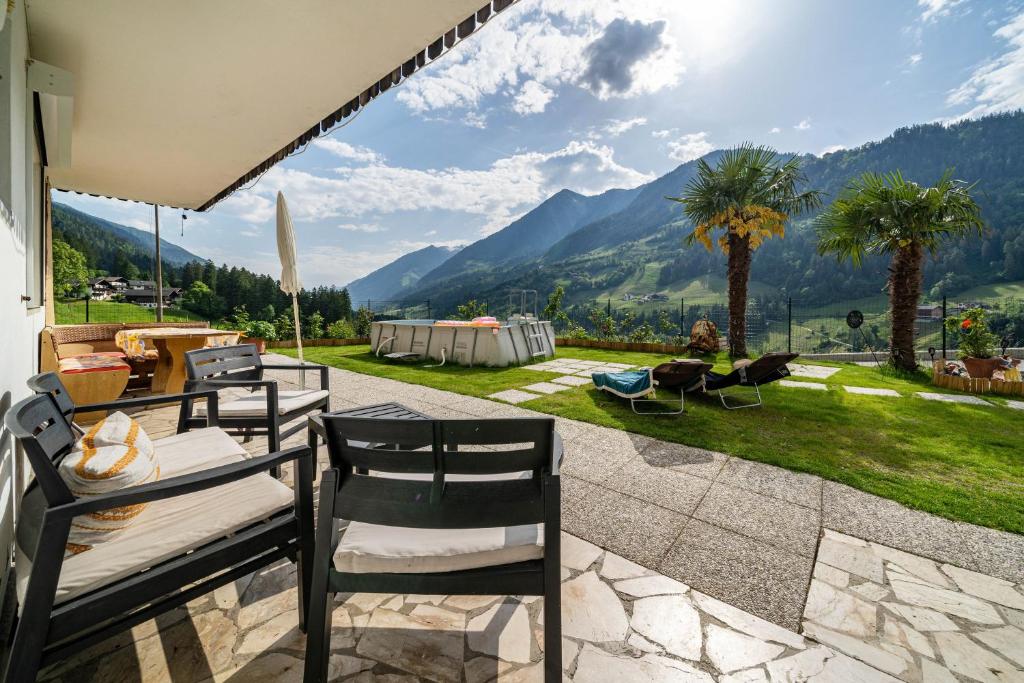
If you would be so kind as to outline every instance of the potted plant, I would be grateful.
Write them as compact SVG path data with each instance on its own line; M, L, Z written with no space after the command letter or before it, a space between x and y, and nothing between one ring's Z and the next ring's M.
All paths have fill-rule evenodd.
M243 329L244 337L241 343L250 343L255 344L259 353L264 353L266 348L266 341L272 341L276 340L277 336L275 328L273 324L267 321L259 320L252 320L247 323Z
M997 338L989 329L985 320L986 314L985 310L979 307L967 309L961 316L950 316L945 320L946 330L959 336L958 356L963 362L971 378L982 378L991 379L994 372L1002 363L995 353Z

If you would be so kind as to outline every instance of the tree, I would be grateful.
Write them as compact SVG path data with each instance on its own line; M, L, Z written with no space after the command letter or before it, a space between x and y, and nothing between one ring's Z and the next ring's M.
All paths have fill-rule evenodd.
M204 317L208 320L213 321L220 317L224 310L224 300L213 292L207 285L200 281L195 281L181 298L181 307Z
M925 252L935 256L941 244L947 240L982 234L984 227L979 207L969 194L974 186L954 179L948 169L934 186L924 187L905 179L898 170L885 175L868 172L851 182L832 205L816 219L819 253L832 253L841 261L850 261L858 267L867 254L890 254L888 287L891 319L890 361L895 367L913 371L917 366L914 345L914 325L922 287L922 270Z
M73 248L65 242L61 240L54 239L52 243L53 282L54 289L61 295L68 296L85 288L88 283L88 271L85 255Z
M477 302L474 298L457 306L457 319L464 320L471 320L477 317L482 317L487 315L486 302Z
M310 339L321 339L324 335L324 318L319 311L314 311L307 319L305 328L303 332L304 337Z
M697 162L697 174L688 184L680 198L672 197L667 198L682 203L684 211L695 227L687 237L687 243L699 242L713 252L712 236L717 229L724 232L716 242L728 260L729 332L729 352L732 357L746 357L746 319L747 295L752 253L766 240L775 236L784 237L785 224L790 218L820 205L820 192L797 188L807 182L801 170L801 162L795 156L781 162L778 154L773 148L748 144L724 152L714 169L704 158Z

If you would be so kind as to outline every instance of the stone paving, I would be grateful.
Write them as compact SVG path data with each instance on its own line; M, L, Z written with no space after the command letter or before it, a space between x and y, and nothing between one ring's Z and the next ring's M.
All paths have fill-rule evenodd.
M819 642L906 681L1024 681L1024 586L863 540L826 530L821 542L803 618L803 633Z
M1024 537L942 519L816 477L577 421L555 418L566 449L563 467L563 626L566 680L588 681L890 681L898 679L869 664L863 646L898 657L908 665L896 675L906 680L1020 680L1013 669L970 679L969 662L1018 662L1019 642L1010 628L1024 628L1021 609L996 603L999 625L928 634L935 659L912 649L909 618L874 604L879 626L856 643L841 637L851 628L819 606L822 585L871 605L880 601L928 610L895 593L900 583L921 594L919 563L933 561L988 575L968 582L967 597L992 604L992 594L970 595L1024 581ZM541 603L538 599L356 595L339 602L335 610L331 680L403 682L417 680L540 680ZM47 674L52 681L299 681L303 638L296 630L294 574L286 564L235 584L101 645ZM437 417L498 417L538 415L520 407L331 368L332 406L337 409L395 400ZM849 569L825 563L818 541L903 552L884 575L862 580ZM176 414L165 408L145 416L171 432ZM890 613L890 634L914 661L881 646ZM888 596L873 597L855 591L867 579L886 589ZM251 453L265 452L265 439L245 443ZM802 628L819 629L807 639L796 634ZM146 421L147 429L157 438L161 427ZM268 372L286 384L294 375ZM938 667L956 672L955 678L942 678ZM962 617L937 610L965 627ZM983 648L989 659L977 659L975 648ZM298 434L285 445L305 442ZM889 577L891 570L911 578ZM804 613L815 605L813 620Z

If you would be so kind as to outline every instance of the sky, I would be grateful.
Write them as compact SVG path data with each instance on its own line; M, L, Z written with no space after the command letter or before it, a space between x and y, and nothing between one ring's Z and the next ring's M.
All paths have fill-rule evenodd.
M304 285L343 285L427 244L461 246L500 229L564 187L586 194L642 184L710 151L750 141L788 152L822 154L886 137L897 128L918 123L944 122L1024 107L1024 0L859 0L855 2L819 2L815 0L596 0L521 0L448 54L364 107L357 117L270 170L254 187L237 193L205 213L188 212L181 236L181 211L161 209L161 236L205 258L278 276L274 203L277 191L285 193L295 225ZM55 192L54 200L113 221L152 231L152 208L144 204Z

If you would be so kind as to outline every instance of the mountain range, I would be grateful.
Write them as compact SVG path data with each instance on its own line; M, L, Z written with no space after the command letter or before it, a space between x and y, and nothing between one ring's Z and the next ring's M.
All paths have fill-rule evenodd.
M469 299L501 301L512 288L538 289L544 295L559 284L565 286L568 302L582 303L607 297L660 292L672 297L688 290L695 279L724 274L724 257L683 243L691 227L678 204L665 198L679 195L697 171L697 161L689 161L647 184L631 189L614 189L593 197L562 189L501 230L463 248L424 274L418 270L405 286L388 292L388 298L413 302L430 298L436 310L445 311ZM979 284L1024 279L1024 112L1019 111L949 124L928 124L901 128L883 140L819 156L801 155L808 186L822 190L826 206L853 178L867 171L884 172L900 169L907 178L926 185L934 182L950 167L957 178L977 183L972 191L989 226L984 237L950 243L925 265L925 287L953 294ZM885 282L887 258L871 257L858 269L819 254L810 214L793 221L784 240L771 240L754 255L752 291L771 291L809 301L830 302L838 299L878 295ZM401 259L384 267L390 282L402 281ZM713 163L722 152L716 150L704 157ZM357 282L374 279L375 272Z

